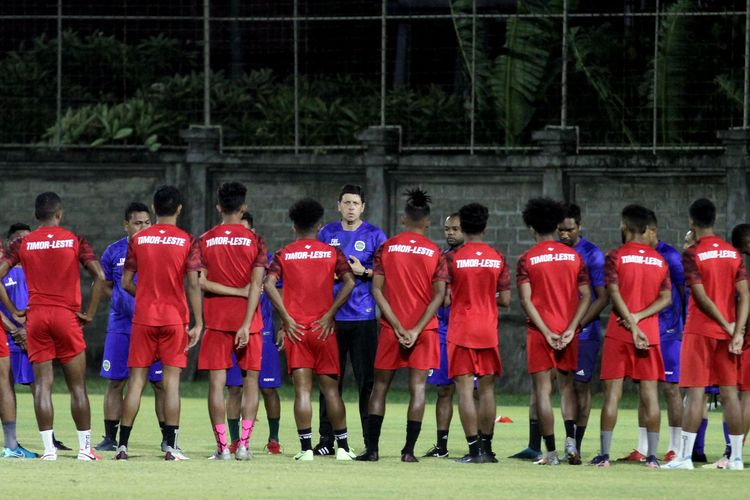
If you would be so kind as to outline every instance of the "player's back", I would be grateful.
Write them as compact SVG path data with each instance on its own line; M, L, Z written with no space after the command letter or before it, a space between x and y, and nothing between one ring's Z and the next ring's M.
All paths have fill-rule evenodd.
M385 276L384 295L396 316L405 328L411 328L417 323L432 299L432 285L438 274L445 274L444 263L438 246L427 237L413 232L405 232L387 240L376 252L374 272ZM433 317L426 326L426 330L438 328L437 319Z

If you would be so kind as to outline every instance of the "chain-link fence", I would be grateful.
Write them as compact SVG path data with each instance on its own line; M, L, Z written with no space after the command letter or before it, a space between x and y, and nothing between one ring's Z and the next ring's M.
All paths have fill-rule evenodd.
M748 125L748 72L750 0L272 0L262 1L114 0L110 2L47 0L14 0L0 3L0 143L35 145L129 145L154 149L183 144L179 133L191 124L221 125L227 147L299 151L359 148L358 134L370 125L401 125L404 148L477 152L529 148L532 132L548 125L577 127L582 149L654 149L717 148L716 130Z

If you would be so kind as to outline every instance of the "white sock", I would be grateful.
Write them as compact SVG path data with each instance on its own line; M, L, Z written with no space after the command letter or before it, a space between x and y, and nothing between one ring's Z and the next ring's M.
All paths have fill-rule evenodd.
M744 435L729 435L731 446L731 452L730 461L737 458L742 459L743 453L743 441Z
M680 445L682 429L681 427L675 427L669 426L669 447L668 451L673 451L677 454L680 450Z
M687 432L683 430L681 434L681 441L680 452L678 455L680 459L692 459L692 453L697 435L696 433Z
M639 427L639 437L637 451L646 456L648 449L648 442L647 429L644 427Z
M39 431L43 442L44 450L44 454L56 454L56 449L54 444L53 435L54 431L50 429L45 431Z
M91 430L86 430L84 431L77 431L79 446L80 450L90 451L91 447Z

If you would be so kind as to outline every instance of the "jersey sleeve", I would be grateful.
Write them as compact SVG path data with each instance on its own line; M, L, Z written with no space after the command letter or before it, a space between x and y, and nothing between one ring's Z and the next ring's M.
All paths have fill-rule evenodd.
M619 285L619 278L617 270L617 252L613 250L607 254L606 258L605 267L605 285Z
M578 286L587 285L591 284L590 273L585 263L581 259L580 266L577 278L577 282Z
M528 275L527 262L527 255L525 252L519 259L517 263L516 276L516 281L518 288L522 284L531 282Z
M438 263L432 278L432 283L441 282L449 282L449 276L447 264L447 260L445 254L440 253Z
M660 291L666 291L671 290L672 286L671 278L670 277L670 272L666 272L663 280L660 286Z
M507 261L503 255L502 257L502 267L501 271L498 276L496 287L496 292L502 292L511 290L511 284L509 268Z
M258 249L258 253L253 263L253 267L258 267L267 268L269 264L267 246L265 240L261 237L258 236L256 239Z
M113 274L112 259L111 255L112 251L112 246L107 247L102 255L101 264L105 277L106 281L114 282Z
M205 268L201 256L200 244L199 239L191 235L190 238L190 245L189 252L187 257L186 266L186 272L196 272L201 270Z
M587 269L591 286L595 288L605 286L605 257L602 251L597 248L591 255L589 261L585 263Z
M79 259L80 263L85 266L89 262L97 260L97 257L90 242L82 235L77 236L79 245L78 249Z
M128 248L126 256L126 260L124 266L124 271L129 271L135 273L137 272L137 260L134 243L131 239L128 244Z
M18 238L10 244L8 252L4 254L1 260L7 263L11 269L12 268L20 263L20 257L19 252L20 248L23 238Z
M382 243L377 249L374 254L373 265L373 274L384 275L384 271L382 263L382 255L384 247Z
M455 256L455 251L449 251L444 254L447 274L447 283L450 284L453 279L452 271L453 273L453 264Z
M748 275L747 275L745 266L743 261L741 257L740 259L740 264L736 273L735 278L735 282L739 282L748 279Z
M684 287L685 285L685 272L680 254L676 251L670 251L664 257L667 263L669 269L670 279L673 286Z
M347 260L342 251L335 247L336 262L335 267L335 273L339 280L347 273L352 274L353 273Z
M282 268L280 262L282 261L281 256L282 250L278 250L273 256L267 272L267 276L276 276L277 281L281 281L283 275Z
M696 256L694 247L688 247L683 253L682 258L683 270L684 268L685 283L689 286L702 283L702 278L696 262Z

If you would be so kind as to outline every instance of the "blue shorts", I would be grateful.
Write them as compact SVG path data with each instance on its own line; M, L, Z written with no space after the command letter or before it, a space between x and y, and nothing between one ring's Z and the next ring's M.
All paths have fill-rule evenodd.
M8 334L8 341L10 349L10 360L13 379L16 384L28 385L35 382L33 367L28 358L28 354L17 347Z
M574 375L574 381L584 383L589 383L592 379L596 366L601 345L601 340L579 340L578 345L578 362L576 371Z
M661 340L660 347L662 357L665 371L665 382L670 383L679 383L680 375L680 354L682 343L682 339L671 339L667 340Z
M130 341L130 334L119 332L108 332L106 335L103 359L100 374L103 378L110 380L124 380L129 377L128 360ZM162 365L160 361L156 361L150 366L148 374L148 378L150 382L158 382L162 381Z
M281 370L278 347L276 346L274 334L270 332L262 332L263 339L262 346L261 369L259 373L259 388L276 388L281 387L282 383L281 378Z
M448 375L448 365L447 342L441 337L440 348L440 367L438 368L429 370L427 381L429 384L441 386L454 384L453 380Z
M233 351L231 355L232 359L232 367L226 370L226 380L225 387L241 387L243 384L243 376L242 371L239 367L237 363L237 359L235 354Z
M709 386L705 388L705 394L717 395L720 394L720 390L719 386Z

